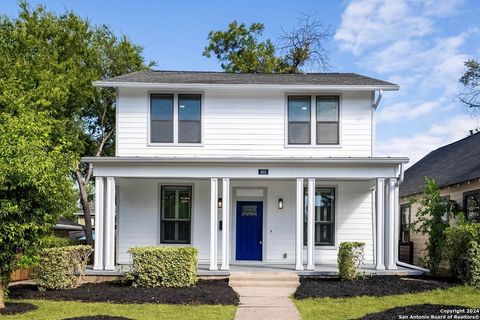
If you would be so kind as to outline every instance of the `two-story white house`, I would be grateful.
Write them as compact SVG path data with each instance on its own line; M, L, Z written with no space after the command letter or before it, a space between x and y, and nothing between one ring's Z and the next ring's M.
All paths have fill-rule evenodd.
M379 269L395 270L397 264L398 224L398 187L407 158L374 157L375 112L383 90L396 91L399 85L351 73L279 74L238 74L218 72L187 72L146 70L96 82L95 86L116 88L116 157L88 157L83 160L94 164L96 203L95 270L111 270L130 261L129 248L136 246L163 245L193 246L199 249L199 263L207 265L210 270L229 270L231 264L285 264L296 270L315 270L315 266L336 264L338 245L344 241L360 241L365 243L365 263Z

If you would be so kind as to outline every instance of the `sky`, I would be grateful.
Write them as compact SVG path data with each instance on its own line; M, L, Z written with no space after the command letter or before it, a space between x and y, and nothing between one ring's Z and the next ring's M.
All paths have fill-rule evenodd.
M400 92L385 92L377 111L376 156L408 156L412 164L434 149L467 136L470 130L480 127L480 119L472 117L458 101L457 96L462 89L458 81L464 70L463 62L468 59L480 59L480 0L361 0L339 1L330 0L262 1L258 0L226 1L156 1L139 0L135 1L117 0L31 0L30 5L43 4L50 10L60 13L70 9L96 24L107 24L118 34L126 35L134 42L144 47L145 59L157 61L156 69L171 70L221 70L218 61L201 56L207 41L208 33L213 30L225 30L232 20L245 23L260 22L265 24L264 38L277 39L282 30L291 30L296 26L302 13L312 14L332 30L333 36L325 46L329 53L331 68L330 72L353 72L393 82L400 85ZM0 0L0 14L15 17L18 11L18 0Z

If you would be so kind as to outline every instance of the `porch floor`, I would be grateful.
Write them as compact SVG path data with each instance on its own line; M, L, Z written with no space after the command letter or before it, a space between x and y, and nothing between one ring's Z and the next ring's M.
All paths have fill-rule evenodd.
M231 273L255 273L266 272L270 273L285 272L296 272L300 276L336 276L339 274L337 265L315 265L315 271L302 270L304 271L296 271L293 264L260 264L256 265L230 264L230 271L225 271L221 270L213 271L209 270L209 265L200 264L198 268L198 276L227 276ZM360 269L368 275L420 275L424 272L417 270L399 266L397 266L397 270L376 270L374 265L365 265Z
M268 273L276 273L285 272L296 273L300 276L338 276L338 269L336 265L316 265L315 271L310 271L306 270L300 271L294 271L294 264L259 264L255 265L237 264L230 264L230 271L221 270L211 271L208 264L200 264L198 267L198 275L202 277L224 277L228 276L232 273L259 273L263 272ZM376 270L374 265L364 265L360 270L369 275L420 275L424 272L418 270L397 266L397 270ZM127 266L119 265L115 271L95 270L90 266L86 270L85 275L90 276L123 276L129 268Z

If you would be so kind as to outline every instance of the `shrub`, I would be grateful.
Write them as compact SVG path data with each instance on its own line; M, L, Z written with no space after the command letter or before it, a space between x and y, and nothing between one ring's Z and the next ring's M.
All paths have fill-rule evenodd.
M43 239L43 248L47 248L62 247L70 246L74 243L69 239L60 237L52 235L44 238Z
M133 260L131 271L127 275L127 279L133 281L133 286L150 287L156 287L160 286L167 287L182 287L194 285L197 281L197 249L190 247L179 247L153 246L151 247L136 247L129 250Z
M364 259L364 251L365 243L361 242L342 242L340 245L337 259L340 276L341 279L346 280L354 280L358 278L358 270Z
M476 223L461 223L461 224L447 228L446 232L446 237L445 256L449 263L450 272L460 280L474 286L480 287L480 224Z
M34 267L33 274L34 279L40 290L53 289L64 289L77 287L83 278L89 256L92 252L92 246L79 245L77 246L72 246L48 248L43 249L40 253L40 258L37 265Z

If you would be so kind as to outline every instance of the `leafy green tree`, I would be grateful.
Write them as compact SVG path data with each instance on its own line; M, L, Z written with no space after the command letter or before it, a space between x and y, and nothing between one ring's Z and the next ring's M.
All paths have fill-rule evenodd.
M209 58L214 54L217 59L221 62L221 66L226 72L265 73L277 72L281 67L282 59L275 56L275 48L270 39L263 41L259 39L262 35L265 28L263 24L259 23L253 23L248 27L243 23L239 24L234 20L229 26L227 31L213 31L208 34L209 44L204 50L203 55Z
M4 307L4 290L8 284L11 274L16 268L19 262L17 254L22 253L22 259L25 263L34 257L35 250L40 245L42 237L51 233L51 228L58 220L59 216L71 210L75 202L73 182L70 176L74 155L71 151L70 142L62 139L55 133L58 123L45 111L27 110L32 106L27 104L25 100L29 99L42 105L42 100L33 100L35 94L26 93L27 98L23 97L19 91L12 89L6 98L4 94L2 104L7 100L10 108L16 107L17 112L0 112L0 308Z
M220 61L222 69L227 72L242 73L293 73L302 72L306 66L317 66L322 70L328 69L328 54L324 47L324 43L331 35L329 28L324 28L322 24L308 15L304 15L299 22L298 27L289 32L284 31L277 41L276 47L270 39L261 40L265 27L263 23L253 23L248 27L243 23L239 24L236 20L230 23L227 31L211 31L208 36L209 44L205 47L203 55L209 58L214 56Z
M106 88L102 89L93 87L93 81L147 68L142 55L142 48L132 43L125 37L117 37L106 25L96 26L72 12L57 15L40 6L30 9L26 2L21 2L18 17L13 19L3 17L0 21L0 70L3 82L12 85L18 85L17 89L24 92L31 91L44 97L40 103L27 102L32 110L47 111L52 118L59 121L53 123L57 126L54 130L59 137L74 142L69 147L77 156L72 165L72 174L78 185L80 203L84 212L87 244L93 244L89 191L93 189L90 182L93 168L80 162L80 156L114 155L115 127L115 90ZM0 102L4 111L13 112L16 106ZM9 90L2 90L3 95L9 95Z
M461 102L462 102L475 113L480 112L480 62L475 60L469 60L464 63L466 68L465 72L459 80L466 90L460 94L459 98Z
M417 220L412 226L412 230L428 237L427 241L426 256L425 263L433 275L437 275L439 271L443 256L443 251L446 239L445 231L449 225L448 221L450 217L455 217L460 215L458 206L453 202L442 200L438 186L435 180L426 178L423 193L423 197L420 201L420 207L416 214Z

